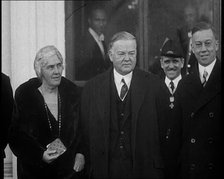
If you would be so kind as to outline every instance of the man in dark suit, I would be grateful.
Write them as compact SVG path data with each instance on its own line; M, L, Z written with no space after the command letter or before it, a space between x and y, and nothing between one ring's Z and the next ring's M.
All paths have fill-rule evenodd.
M104 40L104 32L107 21L106 13L103 9L99 8L94 8L91 12L88 19L89 28L84 37L82 37L79 43L79 46L76 65L76 80L88 80L100 73L104 72L110 66L110 62L108 58L107 59L106 46Z
M182 75L185 75L192 72L192 68L196 62L197 61L191 49L192 37L192 29L197 20L198 17L197 12L194 6L192 5L187 5L184 9L184 18L185 22L184 25L177 28L177 36L181 45L183 51L184 59L185 59L184 66L182 71Z
M214 29L210 24L204 22L200 22L194 26L192 30L192 49L197 59L197 64L195 65L193 73L187 76L179 83L178 97L180 97L181 106L183 114L182 113L183 121L183 144L181 160L182 158L182 178L203 179L221 178L221 173L223 176L223 161L222 154L223 156L222 139L223 123L221 117L221 66L220 61L216 56L216 52L218 49L218 41Z
M91 177L96 178L139 178L147 178L151 179L163 177L163 168L164 166L160 152L159 137L156 103L156 94L160 80L154 75L135 68L136 64L137 46L135 37L131 34L127 32L118 32L112 38L109 47L109 57L113 64L113 68L111 68L107 71L89 81L85 86L82 94L81 111L81 117L84 129L85 139L87 143L90 154L89 160Z
M8 130L11 122L13 107L13 95L12 88L11 86L9 77L2 73L1 74L1 112L2 110L1 116L2 114L1 121L1 128L0 133L1 131L0 140L0 146L1 144L0 151L1 149L0 154L1 159L0 164L0 178L4 179L3 178L4 174L4 163L5 153L4 151L6 146L8 142Z
M177 101L176 92L178 89L178 82L182 79L181 70L183 68L184 62L183 56L181 50L177 47L179 47L175 41L169 39L164 45L161 50L161 60L160 58L161 67L165 74L165 78L162 79L163 83L162 87L160 89L160 96L159 94L160 99L158 108L160 112L159 113L159 124L161 145L161 149L165 163L165 179L173 179L178 178L178 173L179 169L178 162L178 158L180 153L181 145L181 127L180 112L178 112L179 106Z

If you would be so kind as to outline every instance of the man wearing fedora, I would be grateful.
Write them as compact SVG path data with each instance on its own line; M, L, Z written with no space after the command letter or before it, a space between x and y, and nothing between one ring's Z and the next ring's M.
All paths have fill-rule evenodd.
M173 179L178 178L178 174L179 168L178 162L179 154L181 146L181 121L178 103L178 101L176 97L176 93L178 84L182 77L181 74L181 70L184 65L184 61L183 57L182 52L179 48L178 43L170 39L169 38L163 46L161 50L161 60L160 58L161 67L163 70L166 77L162 78L163 82L161 87L159 91L160 95L159 96L159 105L158 109L160 110L159 115L159 125L160 135L161 149L164 160L165 166L165 173L166 179Z

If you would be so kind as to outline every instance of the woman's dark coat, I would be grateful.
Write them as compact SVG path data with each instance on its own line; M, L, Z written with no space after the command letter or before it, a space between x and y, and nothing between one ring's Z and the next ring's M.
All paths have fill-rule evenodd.
M52 137L48 122L47 115L44 106L44 100L38 88L41 84L39 80L36 78L31 79L18 87L15 93L15 98L16 106L13 117L13 123L11 128L10 141L10 146L13 152L17 156L18 162L18 176L22 178L32 179L33 178L63 178L73 173L74 158L76 153L78 152L82 153L80 145L79 120L80 89L70 81L62 77L59 87L59 92L61 99L62 122L61 133L61 140L67 148L67 151L50 164L43 162L42 157L47 145L55 139Z

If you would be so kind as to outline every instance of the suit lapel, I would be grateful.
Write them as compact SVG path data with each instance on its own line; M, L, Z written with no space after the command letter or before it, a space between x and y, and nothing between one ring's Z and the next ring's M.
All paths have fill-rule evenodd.
M111 74L111 70L108 70L103 77L101 82L99 85L98 89L96 89L96 99L99 99L96 103L99 116L100 116L100 120L102 121L105 139L105 142L108 148L109 135L109 131L110 115L110 92Z
M220 63L217 59L217 61L212 71L207 83L203 89L202 90L199 98L196 104L196 111L202 107L204 105L211 99L215 96L216 96L217 93L221 91L221 68Z
M187 86L186 91L187 89L186 94L187 92L189 96L190 95L192 99L198 99L198 96L201 92L203 88L200 80L198 68L198 65L195 65L195 68L193 69L193 73L189 75L188 80L185 81L185 86ZM194 107L195 109L195 104L192 104Z
M162 84L163 91L165 91L167 96L168 96L172 95L169 90L169 89L166 84L165 82L165 78L163 81L163 86Z
M136 129L138 117L138 113L143 102L145 96L146 88L146 84L144 84L145 80L144 81L144 76L140 76L138 70L134 70L132 79L131 84L131 103L132 121L132 137L131 135L132 146L133 158L135 158L135 145Z

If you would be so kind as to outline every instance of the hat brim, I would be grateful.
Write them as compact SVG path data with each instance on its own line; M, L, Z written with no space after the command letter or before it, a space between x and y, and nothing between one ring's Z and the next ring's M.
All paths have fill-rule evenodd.
M161 54L161 56L169 57L178 58L183 58L183 56L178 54Z

